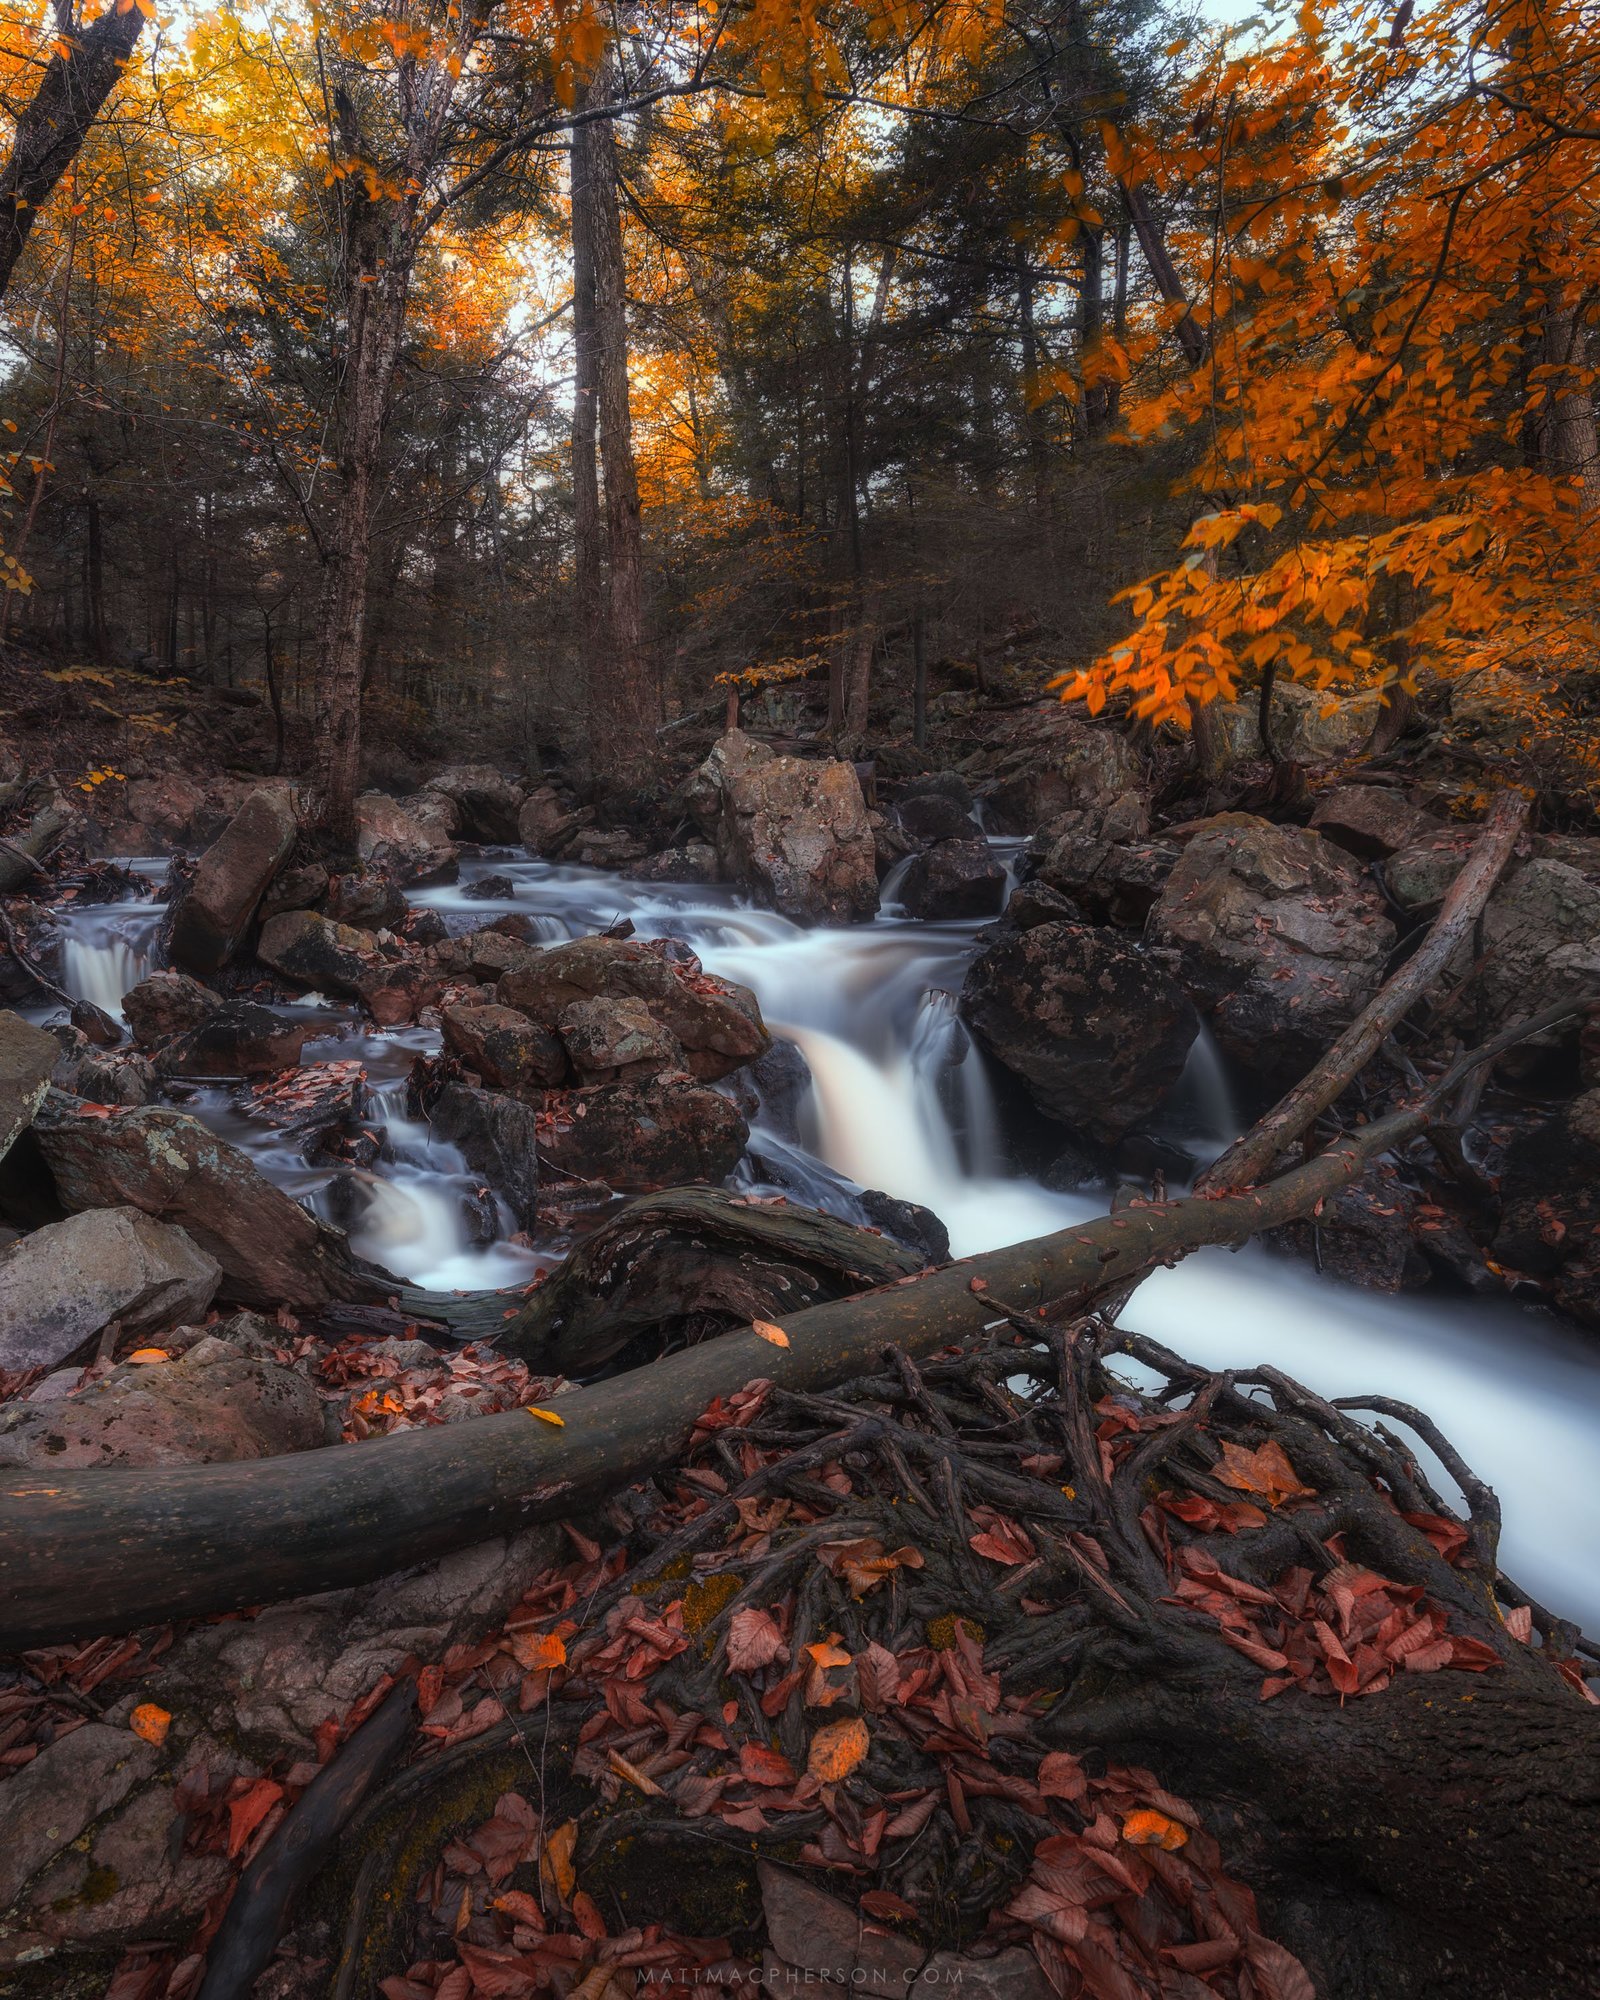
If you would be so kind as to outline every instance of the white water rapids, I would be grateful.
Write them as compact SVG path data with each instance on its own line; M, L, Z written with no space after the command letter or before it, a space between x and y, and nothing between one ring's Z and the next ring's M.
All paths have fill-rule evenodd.
M812 1072L795 1139L764 1113L753 1122L748 1181L852 1216L861 1186L927 1206L946 1223L957 1256L1047 1233L1104 1210L1103 1198L1058 1194L1007 1169L987 1062L970 1043L952 1005L978 926L917 923L892 912L855 929L805 931L722 890L641 884L591 871L499 858L464 863L460 884L413 892L459 931L514 911L532 917L551 940L595 931L626 915L642 937L673 936L691 945L709 970L751 986L774 1033L799 1045ZM1125 1321L1200 1363L1221 1367L1279 1366L1328 1396L1383 1394L1425 1409L1503 1499L1505 1567L1548 1606L1600 1631L1600 1346L1540 1310L1455 1296L1391 1296L1351 1289L1256 1248L1202 1253L1140 1287ZM438 1040L421 1029L375 1035L330 1007L327 1038L307 1044L306 1060L355 1056L365 1063L389 1143L351 1235L356 1249L415 1281L443 1290L522 1283L554 1253L507 1242L474 1243L465 1198L475 1182L457 1153L405 1116L401 1080L414 1053ZM62 979L69 991L118 1013L123 993L150 969L160 907L125 904L62 909ZM301 1199L317 1202L330 1173L305 1166L290 1142L241 1116L225 1088L202 1088L186 1106L248 1152L260 1168ZM1198 1158L1212 1157L1235 1132L1225 1076L1213 1048L1199 1044L1163 1128ZM512 896L485 900L463 892L491 873L512 880ZM1442 1493L1455 1497L1447 1475L1432 1467Z

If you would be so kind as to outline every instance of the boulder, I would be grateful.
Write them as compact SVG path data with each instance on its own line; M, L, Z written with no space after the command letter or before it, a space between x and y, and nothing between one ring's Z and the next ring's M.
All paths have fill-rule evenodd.
M588 828L580 831L564 846L561 857L564 862L583 868L625 870L644 859L647 851L645 843L635 835L620 829Z
M481 901L508 900L515 896L516 884L512 878L502 873L495 873L480 878L464 886L459 892L464 899Z
M1431 910L1439 904L1460 871L1479 836L1479 827L1463 825L1423 831L1391 854L1383 866L1383 876L1392 899L1405 911L1415 914Z
M1280 678L1275 684L1271 720L1273 740L1280 757L1293 762L1313 765L1339 762L1357 755L1369 741L1384 708L1384 695L1376 688L1347 696L1319 690ZM1257 698L1217 705L1215 713L1231 759L1249 761L1265 758L1259 734Z
M80 1839L98 1818L116 1808L162 1761L159 1749L125 1729L90 1720L47 1746L24 1767L7 1775L5 1793L8 1839L0 1845L0 1908L10 1908L31 1878Z
M1479 924L1484 964L1475 987L1482 1029L1486 1032L1564 1001L1600 996L1600 884L1564 862L1537 858L1520 867L1495 889ZM1547 1043L1576 1039L1576 1021L1541 1037ZM1473 956L1469 946L1460 955L1463 972Z
M1311 817L1310 827L1362 859L1381 858L1444 830L1441 822L1393 788L1378 785L1352 784L1336 786L1321 797Z
M930 843L951 840L970 840L981 837L981 829L969 809L941 790L903 795L899 807L899 823L915 841Z
M779 757L770 747L734 729L721 738L692 781L687 797L690 809L715 841L723 876L748 887L771 907L801 923L846 923L864 921L876 914L878 899L875 845L859 780L850 763Z
M1317 1214L1268 1233L1266 1241L1312 1263L1320 1274L1370 1289L1394 1291L1426 1284L1430 1275L1428 1264L1413 1243L1416 1199L1391 1162L1375 1162L1357 1185L1340 1190L1321 1204Z
M527 795L518 809L517 837L522 844L538 856L552 855L581 822L581 815L563 801L551 785L541 785Z
M673 1034L653 1018L644 1001L638 997L597 997L572 1003L562 1014L559 1024L560 1038L572 1068L582 1084L632 1080L684 1068L684 1051Z
M1024 712L1017 720L1013 736L999 756L990 804L1007 826L1029 832L1071 810L1102 809L1124 794L1139 790L1144 776L1139 757L1126 737L1114 727L1080 718L1053 704L1045 711Z
M1226 813L1195 834L1168 879L1150 918L1150 935L1178 951L1183 983L1211 1022L1225 1051L1273 1083L1299 1078L1375 994L1396 938L1381 897L1360 864L1318 834Z
M1514 1139L1507 1149L1500 1179L1501 1214L1493 1245L1493 1258L1511 1273L1528 1275L1545 1287L1559 1305L1590 1326L1600 1326L1600 1090L1588 1090L1567 1104L1551 1119Z
M24 1236L0 1252L0 1368L15 1370L58 1366L116 1319L128 1335L148 1333L206 1313L222 1277L218 1263L179 1228L168 1226L131 1207L113 1207L77 1214Z
M246 1001L223 1005L195 1027L158 1050L154 1066L164 1074L197 1077L261 1077L298 1066L310 1027L268 1007Z
M149 778L132 780L124 787L121 805L127 847L121 851L146 854L164 852L187 845L199 836L197 830L205 824L208 812L207 789L202 782L179 771L163 771Z
M705 841L691 840L680 846L674 846L626 866L623 871L630 879L649 882L692 884L713 884L720 880L720 868L715 850Z
M184 973L167 971L154 973L127 992L122 1007L136 1041L154 1046L196 1029L220 1009L222 1002L212 990Z
M494 927L485 927L454 938L443 939L434 949L433 958L443 971L486 982L496 981L505 973L526 967L538 957L541 947L513 937Z
M384 872L403 885L438 879L454 867L459 855L450 830L416 800L403 804L381 792L365 792L356 801L358 855L363 863Z
M328 870L320 861L285 867L275 879L263 897L257 913L262 923L286 911L313 907L319 904L327 893L330 879Z
M1144 955L1107 933L1080 924L1044 924L1001 939L973 960L963 989L961 1011L982 1045L1025 1084L1035 1104L1049 1117L1103 1143L1113 1142L1149 1118L1178 1082L1199 1027L1194 1008L1176 981Z
M313 911L301 910L280 914L263 927L257 946L257 956L262 962L300 987L348 998L360 997L363 982L370 977L376 960L377 942L372 933L342 925Z
M47 1095L60 1047L49 1033L27 1022L11 1010L0 1011L0 1158L4 1157L21 1133L27 1128Z
M69 1029L55 1031L63 1048L50 1077L54 1087L68 1095L107 1106L135 1106L153 1101L161 1086L151 1059L134 1050L101 1051Z
M378 1027L391 1027L409 1024L442 999L446 982L437 970L428 964L402 959L392 959L376 955L356 985L356 993Z
M567 1059L559 1036L512 1008L495 1004L475 1005L462 1003L445 1007L442 1018L445 1043L489 1086L531 1098L563 1082L567 1074Z
M358 871L332 877L322 904L323 912L335 922L370 931L392 928L404 922L409 909L396 881L381 868L367 867Z
M749 1136L745 1120L726 1096L683 1075L671 1075L607 1084L591 1091L550 1094L538 1138L540 1157L562 1172L605 1182L618 1191L640 1191L696 1182L721 1183L737 1164Z
M249 929L263 895L292 850L299 829L291 800L280 792L259 791L249 796L224 831L201 857L188 888L177 905L171 920L170 954L175 965L195 973L215 973L234 956Z
M274 1310L281 1305L308 1307L336 1300L367 1303L385 1299L393 1288L382 1273L353 1259L343 1239L261 1175L245 1156L188 1115L155 1106L89 1117L76 1102L53 1094L41 1108L34 1127L61 1204L71 1213L128 1205L183 1230L222 1270L221 1292L229 1299Z
M423 1058L413 1068L410 1091L415 1110L428 1118L434 1135L457 1147L470 1168L501 1194L523 1228L533 1227L537 1215L539 1183L538 1160L539 1115L531 1104L508 1095L440 1077L435 1066Z
M1062 832L1042 851L1033 885L1058 892L1095 920L1133 929L1142 928L1183 850L1177 843L1150 839L1115 841L1075 827Z
M455 766L442 771L425 783L424 791L442 794L453 802L461 816L462 829L468 837L487 843L513 843L519 840L519 817L524 795L522 786L488 766Z
M601 936L580 939L548 949L497 981L496 999L545 1027L559 1028L566 1011L577 1002L598 997L638 999L681 1046L689 1072L702 1080L718 1080L762 1052L770 1043L755 996L745 987L704 974L691 954L677 962L649 943Z
M1006 874L981 835L975 837L940 839L913 860L901 884L900 897L905 909L914 917L930 920L963 921L997 915L1006 899Z
M974 804L972 792L966 781L957 771L917 771L906 777L898 787L898 797L902 805L909 800L927 797L939 797L951 801L965 813L971 813Z
M25 1402L0 1412L0 1466L67 1468L205 1463L263 1458L322 1447L327 1441L321 1397L304 1374L275 1362L240 1353L223 1338L203 1338L179 1357L162 1362L126 1363L74 1394L42 1403Z

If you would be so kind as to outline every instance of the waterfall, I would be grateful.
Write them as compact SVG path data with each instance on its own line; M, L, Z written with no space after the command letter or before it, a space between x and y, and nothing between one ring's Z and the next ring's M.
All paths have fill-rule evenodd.
M122 1002L127 992L159 967L157 940L165 907L145 904L79 908L59 913L61 984L72 999L87 1001L118 1020L123 1018Z

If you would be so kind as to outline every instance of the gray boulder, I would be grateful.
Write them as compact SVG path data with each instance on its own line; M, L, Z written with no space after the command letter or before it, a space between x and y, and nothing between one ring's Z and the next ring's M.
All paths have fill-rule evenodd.
M684 1067L684 1051L671 1031L654 1019L642 998L601 996L572 1003L561 1016L558 1030L568 1058L580 1081L586 1084L640 1078Z
M222 1003L217 993L182 972L164 971L152 974L130 990L123 1000L124 1011L135 1040L148 1046L194 1030L218 1011Z
M484 842L511 843L519 841L519 818L524 796L524 787L489 766L452 766L427 781L423 791L441 794L451 800L460 813L463 831L471 838Z
M54 1037L10 1011L0 1012L0 1159L4 1156L22 1132L28 1127L50 1088L53 1070L61 1050Z
M373 934L341 924L308 909L279 914L264 926L256 948L258 959L301 987L349 998L358 998L376 967L377 941Z
M1239 814L1220 815L1194 836L1172 871L1150 916L1150 935L1179 952L1181 978L1229 1054L1275 1081L1298 1076L1321 1054L1376 992L1396 936L1380 895L1359 863L1317 834Z
M488 1085L526 1096L534 1096L566 1079L567 1063L561 1041L554 1032L530 1020L527 1016L507 1006L456 1004L444 1008L442 1018L445 1043Z
M1499 1027L1568 999L1600 998L1600 884L1564 862L1541 858L1523 865L1494 891L1480 923L1485 962L1478 983L1486 1026ZM1574 1038L1576 1022L1547 1034L1545 1041Z
M409 885L446 875L456 864L459 852L446 819L454 820L455 808L439 794L404 803L377 791L362 794L356 801L358 854L363 863L387 873L402 884Z
M180 1228L168 1226L131 1207L113 1207L73 1215L19 1239L0 1254L0 1366L10 1370L57 1366L117 1319L126 1335L139 1335L204 1315L217 1291L221 1276L219 1265Z
M215 973L234 956L251 925L262 897L291 852L298 830L292 801L282 792L259 791L248 797L223 832L202 856L189 887L172 915L170 954L175 964L193 973Z
M724 878L745 884L773 909L805 924L863 922L878 909L876 848L858 776L849 762L779 757L770 747L734 729L721 738L690 784L686 803L715 845Z
M1177 982L1148 958L1104 930L1066 923L1045 923L1000 940L978 956L969 969L961 1000L962 1014L983 1046L1024 1083L1035 1103L1047 1116L1103 1143L1113 1143L1150 1117L1178 1082L1199 1027L1195 1010Z
M963 921L997 915L1005 904L1006 874L981 835L971 837L940 839L913 860L901 884L901 900L909 914L926 920Z

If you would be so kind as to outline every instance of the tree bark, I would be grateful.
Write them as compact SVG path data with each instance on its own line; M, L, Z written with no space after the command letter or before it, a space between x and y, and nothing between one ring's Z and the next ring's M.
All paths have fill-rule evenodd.
M18 117L10 156L0 170L0 299L4 296L38 214L77 155L130 59L146 19L137 4L123 11L110 4L91 25L61 38L67 46L50 57L33 98Z
M606 698L607 615L604 594L603 534L597 457L598 411L594 234L595 202L591 186L594 153L587 136L592 127L579 127L573 136L570 159L570 198L574 299L574 395L571 442L574 519L574 571L582 697L593 734L599 734L599 706Z
M1163 227L1148 203L1143 186L1119 178L1117 185L1142 251L1147 266L1164 302L1182 308L1172 330L1191 368L1200 366L1208 351L1207 338L1191 313L1187 294L1166 245Z
M271 1460L174 1468L5 1473L0 1489L0 1653L64 1642L176 1617L209 1615L375 1578L506 1530L566 1516L678 1456L709 1403L759 1376L793 1389L814 1389L864 1372L889 1345L923 1356L996 1323L995 1302L1077 1309L1204 1245L1234 1243L1304 1214L1359 1176L1369 1161L1423 1129L1429 1113L1418 1108L1364 1126L1267 1189L1131 1209L785 1319L783 1347L750 1331L735 1332L609 1382L561 1396L553 1421L521 1411Z

